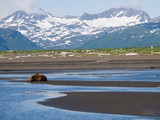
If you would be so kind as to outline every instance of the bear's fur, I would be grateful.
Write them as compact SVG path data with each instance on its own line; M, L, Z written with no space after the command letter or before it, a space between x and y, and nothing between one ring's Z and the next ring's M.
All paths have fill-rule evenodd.
M47 81L47 77L44 75L38 73L34 75L29 77L29 80L30 82L35 81Z

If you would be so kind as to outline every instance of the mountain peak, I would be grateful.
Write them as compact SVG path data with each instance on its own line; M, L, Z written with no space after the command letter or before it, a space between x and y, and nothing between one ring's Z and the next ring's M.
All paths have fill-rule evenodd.
M1 20L1 23L11 23L13 21L20 20L18 19L23 20L21 19L26 20L31 20L29 19L38 20L42 20L48 17L49 15L53 17L50 13L48 13L42 9L38 9L38 11L34 13L27 13L26 11L22 10L15 11L14 13L8 16Z
M16 11L11 15L26 15L28 13L26 12L25 11L21 9L21 10Z
M12 14L6 17L1 20L1 23L6 23L11 22L16 20L21 19L28 15L28 13L27 13L23 10L18 10L20 11L16 11Z
M32 13L30 14L34 15L38 15L37 16L39 15L40 16L48 16L49 15L53 17L53 15L40 8L36 11L38 12Z
M79 19L82 20L91 20L99 18L98 17L98 15L96 14L89 14L85 12Z
M150 19L149 15L145 12L140 10L136 10L132 8L125 8L121 7L123 8L112 8L108 10L98 14L92 14L84 13L80 18L80 20L91 20L101 18L106 18L121 17L136 17L138 18L140 22L145 22L150 20Z

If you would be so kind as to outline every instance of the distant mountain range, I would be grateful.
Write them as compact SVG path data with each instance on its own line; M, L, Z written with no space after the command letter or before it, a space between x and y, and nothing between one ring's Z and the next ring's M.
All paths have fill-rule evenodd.
M146 23L150 24L151 20L153 23L153 19L152 21L149 16L146 12L139 10L123 8L113 8L98 14L91 14L85 13L81 16L79 17L73 16L59 17L55 17L49 13L46 12L42 10L40 10L39 14L31 14L27 13L24 11L17 11L1 20L0 23L0 27L3 28L8 28L19 31L20 32L24 35L29 38L30 41L35 42L38 46L43 48L44 49L62 49L66 48L69 49L78 48L83 45L91 43L97 39L95 38L102 39L101 36L111 37L111 35L118 35L127 32L126 35L128 35L130 30L131 33L136 31L131 30L135 30L133 26L137 29L136 30L142 29L140 27L144 28L143 27L143 24ZM109 44L106 46L110 47L109 45L113 43L113 41L109 41L112 43L106 43ZM126 37L130 42L130 37ZM156 17L156 21L160 20ZM135 37L137 36L135 35L131 35ZM115 43L115 47L116 45L118 43ZM142 24L142 25L138 25L138 24ZM121 36L118 37L121 38Z
M132 20L127 22L129 22L129 24L128 25L133 23L134 24L139 22L141 23L142 21L142 23L150 21L150 17L149 16L146 12L139 10L123 8L114 8L110 9L101 13L97 14L91 14L85 13L78 19L83 20L92 20L102 18L106 18L110 19L117 18L124 18L122 17L128 18L132 18ZM120 22L119 25L121 25Z
M122 31L118 31L110 34L106 36L95 39L88 42L81 46L80 48L85 48L89 49L94 48L113 48L136 47L143 47L156 46L160 46L160 22L156 22L154 23L147 23L134 26L128 28Z
M0 28L0 49L1 51L16 50L29 50L42 49L42 48L38 46L34 43L32 42L27 38L19 32L14 30L8 29Z

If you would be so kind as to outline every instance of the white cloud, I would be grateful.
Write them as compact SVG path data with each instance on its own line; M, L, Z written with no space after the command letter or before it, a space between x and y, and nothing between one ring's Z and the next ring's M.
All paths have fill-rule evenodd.
M35 0L0 0L0 19L1 19L7 16L8 15L9 15L18 10L24 10L28 12L36 12L37 10L35 6Z

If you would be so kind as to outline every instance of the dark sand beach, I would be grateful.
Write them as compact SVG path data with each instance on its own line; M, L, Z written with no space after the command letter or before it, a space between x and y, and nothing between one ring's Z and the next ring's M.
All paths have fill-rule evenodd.
M60 70L69 69L117 69L136 68L160 68L160 55L140 55L136 56L116 56L90 57L59 57L55 58L49 57L41 57L21 58L1 58L0 61L0 70L4 70L8 71L13 70L55 70L62 69Z
M99 113L107 113L116 114L129 115L152 116L160 116L160 93L156 93L122 92L87 92L89 93L83 92L71 93L66 93L68 96L55 99L51 99L39 102L40 104L52 107L76 111L92 112ZM43 58L30 58L8 59L0 59L0 70L4 73L9 71L11 72L18 71L33 70L37 71L42 70L44 74L47 70L58 70L91 69L129 69L136 68L151 69L160 68L160 55L153 55L155 56L149 55L143 56L117 56L95 57L75 57ZM66 81L49 81L47 82L40 82L36 83L32 82L32 84L40 84L59 85L82 86L94 86L99 87L97 86L108 87L160 87L160 82L138 82L106 81ZM26 82L25 80L21 82Z
M48 106L53 107L70 110L77 111L82 111L98 113L116 114L129 115L149 116L157 117L160 116L160 106L159 102L160 98L160 93L154 93L126 92L70 92L65 94L68 96L54 99L50 99L43 101L39 102L40 104Z
M36 82L20 81L21 82L22 82L34 84L41 84L56 85L60 85L75 86L88 86L103 87L158 87L160 86L160 82L144 82L128 81L57 81L53 80L55 81L49 80L51 81L44 82L46 81L42 82Z

